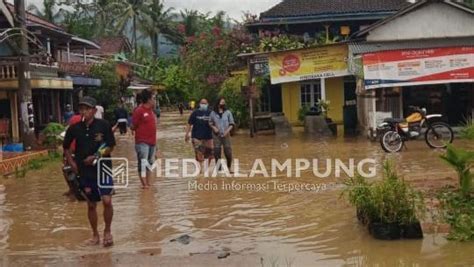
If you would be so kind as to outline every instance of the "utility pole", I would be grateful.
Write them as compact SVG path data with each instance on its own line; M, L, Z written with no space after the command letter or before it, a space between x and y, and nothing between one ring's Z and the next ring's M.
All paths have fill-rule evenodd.
M25 0L14 0L15 12L15 26L21 30L20 40L18 68L18 91L20 119L20 131L23 144L26 150L30 150L36 146L36 139L34 131L34 112L32 100L32 95L30 82L29 61L30 57L27 36L26 14L25 7Z

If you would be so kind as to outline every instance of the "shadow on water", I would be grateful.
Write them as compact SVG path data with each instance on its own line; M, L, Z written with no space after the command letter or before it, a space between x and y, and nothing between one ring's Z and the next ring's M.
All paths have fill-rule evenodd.
M474 243L448 243L442 236L426 235L424 240L383 242L372 239L364 228L357 223L354 209L341 199L339 187L329 186L339 183L342 179L336 177L316 178L308 171L303 172L300 178L279 177L275 178L170 178L158 177L153 179L154 187L148 191L141 190L137 174L133 138L129 136L117 136L118 146L113 155L127 157L130 161L129 188L118 189L114 199L115 212L113 226L115 246L109 249L85 247L81 245L90 235L86 215L86 209L83 203L71 202L61 196L66 189L58 163L41 170L29 173L26 178L5 180L7 188L0 196L0 254L5 265L48 264L60 264L68 258L89 257L88 264L112 265L111 256L126 253L152 253L165 256L180 256L218 250L224 247L239 255L257 254L268 262L275 261L282 265L289 260L296 266L305 265L349 265L354 266L377 265L444 265L473 263ZM382 152L378 144L359 138L346 139L342 138L319 140L305 135L297 128L291 136L259 136L253 139L243 135L234 136L233 141L234 156L239 159L242 170L250 170L255 159L260 158L267 164L274 158L283 163L287 159L340 159L346 163L352 158L357 162L367 158L376 159L378 171L383 160L392 159L406 179L440 179L454 175L451 170L438 159L439 151L429 150L422 141L407 143L408 150L395 155L388 155ZM158 129L158 145L164 158L193 158L193 152L190 144L184 142L184 129L186 118L173 113L163 113ZM289 192L274 190L260 192L249 190L222 190L219 185L233 183L242 184L328 184L327 190ZM190 190L189 184L195 181L199 184L214 184L220 188L216 190ZM183 246L169 240L182 234L188 234L193 238L189 245ZM98 226L103 229L101 217Z

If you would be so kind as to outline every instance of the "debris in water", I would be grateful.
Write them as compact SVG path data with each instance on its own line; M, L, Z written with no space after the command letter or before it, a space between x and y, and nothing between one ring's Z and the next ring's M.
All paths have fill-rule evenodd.
M185 234L186 235L183 235L175 239L170 240L170 242L176 242L176 241L182 244L186 245L190 243L191 239L191 237L189 235Z
M230 257L230 252L226 251L221 251L223 252L219 252L217 256L218 259L223 259L228 257L229 255Z

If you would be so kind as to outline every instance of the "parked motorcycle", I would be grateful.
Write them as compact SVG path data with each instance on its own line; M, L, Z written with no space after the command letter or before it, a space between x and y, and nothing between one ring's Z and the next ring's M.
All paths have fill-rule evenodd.
M410 107L415 111L405 119L386 118L382 123L377 126L377 133L380 137L380 143L384 151L391 153L398 152L402 149L406 141L417 139L422 133L422 129L426 128L424 136L427 145L431 148L446 148L447 144L452 143L454 136L452 129L448 124L441 121L442 114L433 114L427 115L426 109L413 106Z

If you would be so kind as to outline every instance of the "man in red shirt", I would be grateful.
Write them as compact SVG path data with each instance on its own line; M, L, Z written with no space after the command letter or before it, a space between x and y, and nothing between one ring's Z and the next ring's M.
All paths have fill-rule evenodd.
M138 167L138 172L142 185L142 189L147 189L150 187L150 183L149 179L150 173L142 163L142 161L151 165L153 164L155 159L156 139L156 134L157 130L156 123L156 117L154 110L156 104L153 93L145 89L141 94L141 105L134 110L132 117L132 124L131 129L135 131L135 147L137 155Z
M77 123L81 122L82 118L83 117L79 114L74 114L68 121L69 127L76 124ZM63 195L71 197L74 195L72 186L68 180L67 174L65 173L63 173L63 175L67 184L68 184L69 190L63 194ZM74 153L76 147L76 143L74 139L70 147L71 151ZM66 166L68 165L66 159L64 155L64 160L63 165Z

